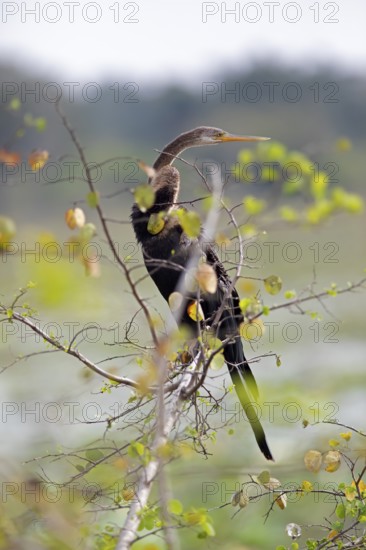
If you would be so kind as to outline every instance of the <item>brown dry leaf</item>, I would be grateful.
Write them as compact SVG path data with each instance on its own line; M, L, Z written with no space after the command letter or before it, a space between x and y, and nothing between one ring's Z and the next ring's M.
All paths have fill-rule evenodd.
M86 220L85 215L82 209L80 208L76 208L72 209L68 209L65 213L65 219L67 226L71 229L80 228L84 226Z
M12 165L14 164L19 165L21 161L21 157L19 153L7 151L6 149L0 149L0 163L2 163Z
M195 277L202 291L207 292L211 294L215 293L217 289L217 276L212 266L206 263L203 263L198 266Z
M319 472L322 462L322 453L316 450L310 450L305 454L304 459L304 461L306 469L311 472L315 473Z
M183 295L179 292L172 292L169 296L168 301L170 309L174 312L175 311L179 310L183 301Z
M44 150L39 150L32 152L28 157L28 162L32 170L39 170L43 168L43 167L46 163L49 157L49 155L48 151Z
M281 486L281 482L277 479L272 477L270 477L269 481L265 483L262 483L262 485L270 490L272 490L276 489Z
M100 265L100 264L99 260L95 257L96 258L92 258L82 257L82 262L85 268L85 275L94 278L99 278L101 274Z
M134 489L132 487L128 487L122 490L122 496L125 501L129 501L133 499L135 495Z
M325 470L326 471L330 473L332 473L338 470L341 464L341 456L339 452L340 451L331 451L327 452L324 458Z
M286 508L287 504L287 495L283 493L284 494L281 494L277 497L274 500L281 510L283 510Z
M151 362L146 369L135 379L138 384L138 388L137 390L140 395L147 395L151 390L151 386L156 383L158 379L158 374L156 368Z

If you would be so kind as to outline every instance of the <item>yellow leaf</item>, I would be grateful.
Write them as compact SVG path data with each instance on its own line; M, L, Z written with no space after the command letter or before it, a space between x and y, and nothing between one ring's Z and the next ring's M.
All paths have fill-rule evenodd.
M217 353L213 358L210 364L210 368L215 371L217 371L221 369L224 365L225 364L225 360L222 354L221 353Z
M294 222L298 220L299 216L298 212L294 209L288 206L284 206L280 208L280 215L283 220L289 222Z
M201 290L208 293L213 294L217 291L217 276L212 266L206 263L203 263L198 266L195 276Z
M305 454L304 459L304 461L306 469L311 472L316 473L319 471L322 463L322 453L316 450L310 450Z
M157 382L158 375L156 367L152 364L149 364L147 369L135 379L138 384L138 390L137 390L140 395L147 395L151 390L151 386Z
M345 494L347 501L351 502L356 498L357 494L356 487L354 486L347 486L345 489Z
M44 150L38 150L40 151L35 151L31 153L28 157L28 162L32 170L39 170L44 166L47 161L49 157L49 155L48 151Z
M317 174L314 174L310 182L310 189L312 194L316 200L320 200L324 198L325 192L327 188L329 180L328 176L325 172L321 171Z
M302 483L301 487L304 492L309 492L313 490L313 487L311 482L304 480Z
M248 296L252 296L256 294L257 292L257 285L255 281L247 279L243 278L245 279L239 279L239 280L236 284L237 289L240 294L244 294Z
M331 530L328 534L327 537L329 540L332 539L339 534L339 532L335 530Z
M366 495L366 485L364 481L362 480L360 480L358 484L359 492L360 490L361 494L365 493ZM352 482L352 486L355 486L355 484L356 483Z
M265 331L265 327L262 320L258 318L250 322L245 322L240 325L240 334L245 340L249 341L253 341L257 342L263 335Z
M216 245L217 244L219 245L226 244L224 245L228 244L228 246L231 242L229 238L223 233L218 233L215 238Z
M204 316L203 311L200 304L196 301L193 301L188 305L187 310L188 315L191 319L195 321L199 320L200 321L204 320Z
M331 451L327 452L324 458L325 470L330 473L332 473L338 470L340 466L341 462L341 456L339 452L340 451Z
M352 147L352 143L349 138L346 137L342 137L337 140L336 145L337 150L342 152L349 151Z
M243 202L244 208L247 214L250 215L256 215L262 212L266 205L265 201L258 199L253 196L247 196L244 200Z

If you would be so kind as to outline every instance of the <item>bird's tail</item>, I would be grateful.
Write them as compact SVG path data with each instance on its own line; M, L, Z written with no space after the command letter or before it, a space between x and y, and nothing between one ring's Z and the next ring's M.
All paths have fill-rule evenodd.
M241 405L244 410L255 436L258 446L265 457L269 460L274 460L267 443L265 434L259 418L256 405L259 395L258 388L253 374L245 358L241 341L237 338L234 343L229 343L224 349L224 356L228 366L229 372ZM245 386L244 381L247 385L255 401L251 400Z

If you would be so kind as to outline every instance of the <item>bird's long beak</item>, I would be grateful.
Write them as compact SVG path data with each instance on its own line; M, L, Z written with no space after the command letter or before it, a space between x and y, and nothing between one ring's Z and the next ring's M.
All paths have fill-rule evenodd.
M224 135L219 137L218 140L221 142L248 142L265 141L270 139L272 139L268 137L250 136L239 136L228 133Z

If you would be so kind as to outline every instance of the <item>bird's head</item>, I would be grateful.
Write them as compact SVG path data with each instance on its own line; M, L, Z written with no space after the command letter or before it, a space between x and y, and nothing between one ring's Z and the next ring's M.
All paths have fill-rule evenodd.
M271 139L266 137L246 136L233 135L219 128L205 126L201 126L180 135L167 145L164 148L155 162L153 167L156 171L167 165L171 165L177 156L186 149L193 147L217 144L227 142L256 142Z
M226 142L249 142L264 141L270 139L266 137L250 136L243 136L231 134L219 128L202 126L185 133L189 139L189 147L208 145Z

